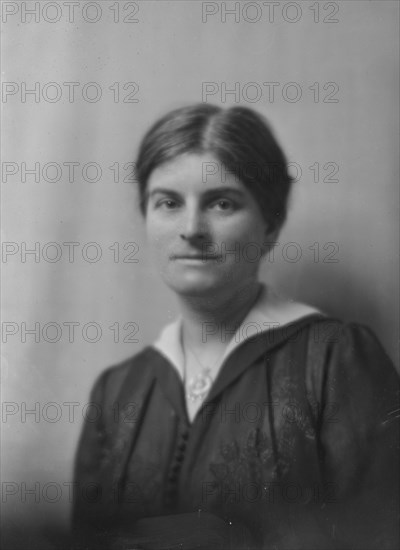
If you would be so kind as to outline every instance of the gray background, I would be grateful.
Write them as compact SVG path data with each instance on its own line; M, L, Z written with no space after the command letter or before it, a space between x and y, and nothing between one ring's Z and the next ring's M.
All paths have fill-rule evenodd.
M4 548L56 548L47 536L45 530L68 526L72 462L90 388L101 370L135 353L155 338L162 326L178 313L173 296L165 289L146 254L146 241L136 203L135 183L121 181L129 173L124 164L133 160L139 140L151 122L171 108L202 101L228 106L242 103L267 116L290 161L301 167L301 176L295 184L288 222L280 236L273 261L263 262L261 278L291 297L318 306L331 315L371 326L397 365L398 285L398 3L389 1L319 2L319 15L313 2L281 2L271 14L265 2L243 2L235 15L223 15L224 5L231 10L236 2L167 1L120 2L118 23L115 2L80 3L72 17L63 2L40 2L36 18L22 14L22 2L3 2L4 80L8 83L3 100L5 143L3 147L3 218L5 251L16 253L3 255L3 438L2 482L9 483L3 496ZM32 174L22 178L23 162L30 169L39 162L39 182ZM124 262L132 248L122 248L131 241L137 244L136 263ZM122 342L132 332L130 322L138 323L137 343ZM338 165L337 182L325 181L332 169L328 162ZM24 322L29 330L39 323L38 343L32 334L23 335ZM65 242L76 242L75 257L70 263ZM79 163L71 183L65 162ZM39 258L23 254L23 246L31 250L39 242ZM76 82L75 97L71 102L65 82ZM39 85L39 97L23 93L24 82L29 89ZM213 82L214 96L201 94L205 83ZM135 88L127 82L137 83L136 102L124 102ZM103 172L97 183L95 167L82 167L93 161ZM270 96L265 82L277 82L274 97ZM67 323L78 323L70 343ZM98 262L87 261L97 253L91 242L103 253ZM319 162L320 174L317 182L310 167ZM89 342L96 337L95 325L103 330L97 342ZM224 94L224 87L238 90L239 95ZM119 181L114 181L116 162L120 165ZM115 323L119 323L119 342L115 342ZM36 407L36 415L25 415L25 410ZM98 101L90 101L99 91L103 92ZM123 22L130 14L137 22ZM24 497L24 488L36 491ZM59 261L50 261L61 250ZM119 262L114 255L119 246Z

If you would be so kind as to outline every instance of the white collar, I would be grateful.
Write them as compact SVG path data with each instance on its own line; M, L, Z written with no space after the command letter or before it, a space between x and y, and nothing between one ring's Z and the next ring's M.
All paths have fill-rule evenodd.
M290 324L311 314L321 314L320 310L311 306L285 298L279 295L269 287L262 285L262 290L258 299L241 324L228 344L223 355L216 366L216 371L218 371L227 357L244 341L263 332ZM178 317L175 321L164 327L153 346L157 350L168 359L177 371L183 381L184 377L184 355L181 342L182 326L182 317Z

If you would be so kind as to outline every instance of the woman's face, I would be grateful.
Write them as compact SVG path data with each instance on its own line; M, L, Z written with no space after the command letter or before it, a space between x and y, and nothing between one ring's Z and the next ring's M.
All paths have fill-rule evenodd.
M152 171L148 182L147 191L146 226L149 242L154 252L164 282L178 294L189 296L204 296L218 292L238 289L256 280L260 259L267 249L267 226L255 198L234 174L221 170L222 164L211 155L184 154Z

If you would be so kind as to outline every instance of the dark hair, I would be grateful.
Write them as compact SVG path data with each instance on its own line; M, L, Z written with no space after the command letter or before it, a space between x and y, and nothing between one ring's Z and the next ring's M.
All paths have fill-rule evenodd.
M287 205L292 179L288 174L286 158L267 123L261 116L249 108L238 106L226 109L208 104L198 104L171 111L156 122L145 135L140 146L136 163L136 170L139 186L141 211L145 216L147 203L147 182L153 170L163 164L183 154L192 153L197 154L210 153L220 161L227 170L235 173L256 199L271 231L278 230L286 219Z

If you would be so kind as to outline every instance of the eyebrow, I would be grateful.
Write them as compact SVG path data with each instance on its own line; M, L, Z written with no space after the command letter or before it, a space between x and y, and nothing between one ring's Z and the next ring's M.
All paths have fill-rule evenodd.
M179 196L179 193L167 188L155 188L149 193L150 192L146 192L147 197L149 198L154 196L155 195L159 194L163 194L175 196Z
M222 195L231 194L235 195L239 198L244 198L244 193L242 190L226 186L220 186L222 187L215 188L205 191L203 197L207 199ZM156 188L146 195L149 198L155 195L160 194L171 195L169 196L179 197L180 193L167 188Z

